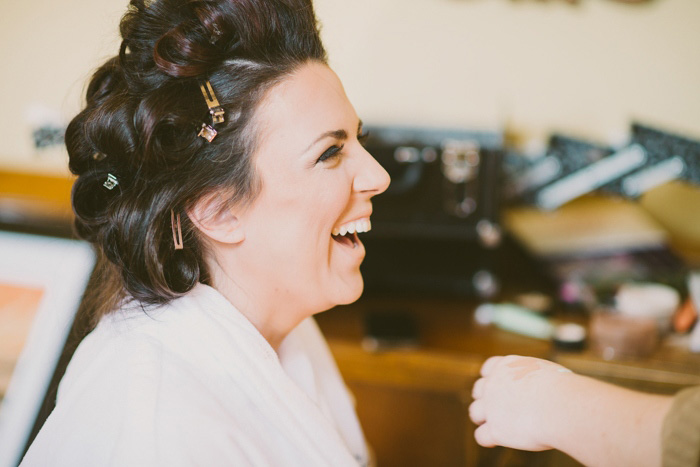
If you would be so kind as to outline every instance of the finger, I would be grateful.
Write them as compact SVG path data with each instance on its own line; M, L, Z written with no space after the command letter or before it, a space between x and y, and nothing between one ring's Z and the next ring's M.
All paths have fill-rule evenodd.
M469 414L470 418L475 424L479 425L483 424L486 420L486 412L484 404L481 400L476 400L470 404L469 409Z
M485 382L484 378L479 378L474 384L472 390L472 395L473 399L477 399L481 398L484 394L484 386Z
M480 446L489 448L497 445L491 433L489 424L483 424L477 428L474 433L474 437L476 441Z
M481 368L481 376L488 376L492 370L504 357L500 356L495 356L487 359L483 364Z

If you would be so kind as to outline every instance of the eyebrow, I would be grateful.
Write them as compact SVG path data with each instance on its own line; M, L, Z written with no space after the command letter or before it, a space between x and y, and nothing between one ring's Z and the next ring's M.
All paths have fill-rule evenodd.
M328 131L319 136L316 140L309 145L304 152L308 151L315 145L319 142L326 138L331 138L339 140L345 140L349 137L346 131L342 129L338 129L336 130ZM362 120L359 120L357 133L361 133L360 132L363 126Z

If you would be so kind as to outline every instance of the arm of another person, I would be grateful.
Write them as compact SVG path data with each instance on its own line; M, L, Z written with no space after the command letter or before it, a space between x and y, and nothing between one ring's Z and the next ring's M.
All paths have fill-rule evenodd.
M473 390L474 401L470 407L470 417L479 426L474 435L480 445L487 447L499 445L518 449L534 451L554 448L564 452L586 465L618 465L654 466L662 464L662 431L665 418L673 403L672 397L647 394L625 389L574 373L558 364L530 357L509 356L489 358L482 367L482 378L475 383Z

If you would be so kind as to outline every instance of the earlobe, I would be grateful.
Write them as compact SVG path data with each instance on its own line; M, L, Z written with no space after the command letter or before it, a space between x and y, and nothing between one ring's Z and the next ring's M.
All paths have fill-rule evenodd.
M201 200L187 213L190 219L200 232L210 239L217 242L229 244L234 244L242 242L245 237L242 224L231 208L221 209L220 204L211 199L207 200Z

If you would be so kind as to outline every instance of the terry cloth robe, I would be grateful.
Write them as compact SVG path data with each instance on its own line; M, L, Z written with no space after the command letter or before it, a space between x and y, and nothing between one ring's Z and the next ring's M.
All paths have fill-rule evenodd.
M199 284L190 293L166 305L145 310L132 304L104 317L93 332L80 344L60 384L55 408L24 458L22 466L355 466L369 463L366 445L350 396L318 327L312 318L305 320L287 336L276 353L251 322L213 288Z

